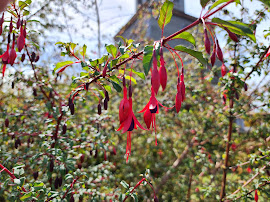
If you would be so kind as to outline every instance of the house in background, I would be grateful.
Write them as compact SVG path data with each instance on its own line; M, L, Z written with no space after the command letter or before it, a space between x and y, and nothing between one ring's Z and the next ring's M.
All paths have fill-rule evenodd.
M139 40L141 33L145 39L145 37L154 40L160 40L161 36L161 30L157 22L157 19L154 18L153 15L149 15L148 17L144 16L142 10L148 8L148 13L152 13L152 5L151 7L153 1L147 0L136 0L136 5L137 11L134 16L130 19L126 25L122 27L116 35L117 36L119 35L129 39L129 38L137 40L138 38ZM169 24L167 24L164 30L164 36L168 36L173 33L187 26L198 19L194 17L186 14L185 15L184 8L184 0L175 0L171 2L175 3L174 4L173 15ZM175 42L170 43L170 45L178 45L180 41L176 40ZM184 40L182 43L185 44Z

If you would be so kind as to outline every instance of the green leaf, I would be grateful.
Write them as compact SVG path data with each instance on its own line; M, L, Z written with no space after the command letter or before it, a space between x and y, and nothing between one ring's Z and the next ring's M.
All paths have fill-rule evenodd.
M203 8L205 7L210 0L200 0L200 3Z
M124 59L129 58L129 55L126 53L124 54L123 55L118 58L120 59Z
M16 179L18 178L14 179L14 183L18 185L20 185L21 182L20 179Z
M117 83L111 80L110 81L112 84L114 88L117 92L121 92L122 91L122 87Z
M126 76L124 77L128 80L130 80L135 84L137 84L136 80L132 77L128 76Z
M129 185L123 180L119 183L126 189L130 188L129 187Z
M209 10L210 10L219 5L226 2L231 1L229 0L219 0L217 1L211 6ZM238 4L240 4L240 0L235 0L234 2Z
M196 44L195 37L194 39L193 35L188 32L183 32L179 34L172 38L175 39L179 39L177 38L183 39L191 43L195 46Z
M178 46L175 46L175 49L180 51L185 52L198 59L201 64L205 66L209 65L208 64L207 60L204 58L202 52L196 51L185 47L180 45L176 45Z
M136 74L138 76L142 79L145 79L145 75L141 72L138 72L133 69L132 68L132 73ZM129 68L127 69L125 70L127 71L131 71L131 69Z
M131 196L134 200L136 202L138 202L138 198L136 193L132 193Z
M67 65L70 65L74 63L73 61L63 61L65 62L61 62L57 63L55 69L54 67L54 72L58 69Z
M30 192L25 194L21 197L20 196L20 200L24 201L26 199L30 198L32 195L32 193Z
M110 44L112 45L106 45L106 49L108 53L109 53L115 58L117 53L117 49L114 45Z
M154 46L145 46L143 54L144 54L143 59L143 66L145 75L147 76L152 64L153 47Z
M270 7L270 0L258 0L260 1L269 7Z
M27 10L24 10L23 15L24 16L26 16L30 14L31 13Z
M249 38L255 42L256 42L256 40L255 35L254 35L252 30L251 30L249 25L241 22L233 21L226 21L219 18L213 18L212 21L213 22L220 24L227 28L232 32L236 34L249 37Z
M166 0L164 4L162 6L160 10L160 15L158 20L158 24L161 29L163 30L166 25L171 21L173 6L175 5L171 2L167 0Z

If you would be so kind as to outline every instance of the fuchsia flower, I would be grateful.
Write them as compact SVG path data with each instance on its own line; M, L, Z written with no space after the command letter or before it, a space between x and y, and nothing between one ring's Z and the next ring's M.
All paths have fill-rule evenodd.
M160 48L160 67L159 71L160 79L160 85L162 86L162 90L164 91L166 87L167 81L167 71L165 67L165 64L163 56L163 50L161 46Z
M17 40L17 44L18 50L20 53L21 51L24 47L25 43L25 39L23 26L21 26L20 29L20 34Z
M154 128L156 133L156 119L155 115L159 113L159 105L165 108L160 102L156 99L155 94L153 87L151 89L151 96L149 101L146 105L139 113L145 112L144 115L144 120L148 129L150 129L151 125L153 130ZM155 138L156 140L156 146L157 144L157 138Z
M122 133L128 132L127 136L126 155L126 162L128 162L128 159L131 152L131 134L134 128L135 128L136 130L138 125L141 129L146 130L138 121L135 116L132 107L132 97L131 86L130 84L129 93L129 98L127 101L127 90L125 85L123 86L124 92L124 97L121 102L120 105L119 109L120 127L116 130L118 131L122 130ZM123 79L123 84L125 84L125 79ZM128 100L128 105L127 103Z
M9 63L12 67L14 63L17 56L15 49L15 35L13 32L13 40L12 47L9 54Z
M180 79L178 77L177 92L175 100L175 106L177 114L179 112L181 108L181 104L185 99L185 91L184 76L184 70L182 67Z
M160 86L160 76L159 72L157 68L157 65L156 52L154 48L153 53L153 67L152 71L151 84L155 93L157 94Z
M7 48L6 52L1 55L0 58L2 58L2 62L5 64L8 64L9 58L9 46L10 48L9 44L7 44Z

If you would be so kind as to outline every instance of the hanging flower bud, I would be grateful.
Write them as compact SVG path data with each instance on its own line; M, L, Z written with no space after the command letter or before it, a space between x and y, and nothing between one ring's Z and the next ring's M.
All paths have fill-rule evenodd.
M9 127L9 119L7 117L5 120L5 127Z
M155 48L153 51L153 66L152 71L151 84L153 88L155 93L157 94L160 86L160 77L157 67L157 62Z
M164 91L166 87L167 81L167 71L165 67L165 64L163 56L163 50L161 46L160 48L160 66L159 73L160 79L160 83L162 87L163 92Z
M35 62L38 62L39 60L39 55L37 55L35 59Z
M17 43L18 51L21 52L21 51L24 47L25 43L25 39L23 27L21 25L20 31L19 38L18 36Z
M226 70L226 65L225 67L224 62L221 67L221 73L222 77L226 75L227 71Z
M216 53L219 60L223 63L223 54L221 48L220 48L218 40L216 40L216 49L217 47Z
M85 155L83 153L80 157L80 162L83 163L85 158Z
M12 33L13 28L12 17L11 18L9 29L9 32Z
M0 56L1 59L2 57L2 61L4 64L8 64L9 60L9 44L7 44L7 49L5 53Z
M244 83L244 90L247 91L248 89L248 87L246 83Z
M107 157L106 150L104 150L104 161L107 161Z
M182 95L180 91L178 91L176 95L175 102L175 106L177 114L180 110L181 108L182 99Z
M21 25L20 15L19 14L18 19L16 24L16 28L19 29Z
M74 202L75 200L73 195L72 193L69 201L70 202Z
M33 88L33 95L36 96L37 96L37 92L36 88Z
M108 102L110 100L109 97L108 91L105 91L105 97L107 100Z
M58 187L58 180L59 182L58 175L55 180L54 185L55 189L58 189L59 185Z
M257 202L258 202L258 193L256 188L255 193L254 200Z
M58 179L58 184L60 188L62 185L62 180L63 182L62 177L61 175Z
M82 164L81 163L77 163L78 168L81 169L82 168Z
M51 98L53 98L53 94L52 89L49 94L49 98L53 99Z
M13 88L11 89L14 89L15 84L13 80L11 87Z
M15 35L13 32L13 38L12 47L9 54L9 63L12 67L14 63L17 56L15 49Z
M237 35L232 32L227 28L225 26L225 29L227 32L229 36L233 41L238 42L239 41Z
M102 77L105 78L107 72L108 64L109 60L108 60L105 65L102 73Z
M95 158L99 157L98 156L98 149L96 147L94 159Z
M106 97L104 100L104 110L107 110L108 106L108 101Z
M32 52L30 60L32 62L36 61L35 60L36 56L35 52Z
M85 83L85 89L88 91L90 83Z
M52 172L53 172L54 168L54 160L52 158L50 161L49 167L49 171Z
M38 172L39 171L33 173L33 175L34 179L37 180L38 176Z
M211 42L210 41L208 37L207 30L205 27L204 32L204 43L206 52L210 55Z
M127 98L127 91L125 83L125 78L123 78L123 98L120 103L119 110L119 116L120 124L126 120L128 116L130 105L129 107L129 102Z
M21 58L21 62L24 62L25 58L25 53L23 53Z
M100 102L98 105L98 115L101 115L102 111Z
M67 127L65 123L62 127L62 133L63 135L66 134Z
M235 92L235 97L238 101L239 100L239 96L238 92Z
M23 35L25 39L27 34L26 31L26 22L25 20L25 25L23 31Z
M2 18L0 20L0 36L2 33L3 26L4 20L4 13L3 11Z
M117 153L116 149L117 148L113 147L113 155L116 155Z
M71 114L74 115L75 109L74 108L74 104L71 98L69 98L69 100L68 104Z

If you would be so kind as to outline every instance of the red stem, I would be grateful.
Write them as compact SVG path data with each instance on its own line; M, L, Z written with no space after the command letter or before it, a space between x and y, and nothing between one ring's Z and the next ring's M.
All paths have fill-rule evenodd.
M15 180L13 179L17 179L13 173L12 173L5 167L0 163L0 167L2 170L3 171L4 171L10 176L13 181ZM21 187L24 192L28 192L27 191L23 186Z

